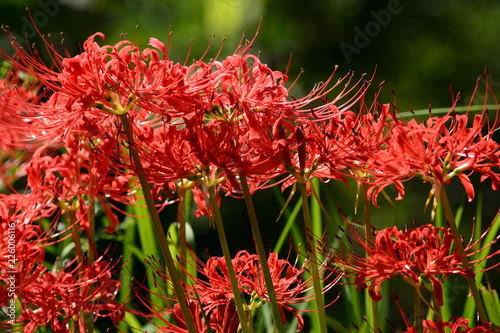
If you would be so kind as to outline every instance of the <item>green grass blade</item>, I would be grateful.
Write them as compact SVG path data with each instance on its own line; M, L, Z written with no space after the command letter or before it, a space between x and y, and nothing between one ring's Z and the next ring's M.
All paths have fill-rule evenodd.
M458 113L468 111L472 113L475 112L482 112L485 108L494 110L498 109L496 105L486 105L486 107L483 105L475 105L470 107L466 106L455 106L454 111ZM412 117L410 118L421 116L429 116L429 109L421 109L423 110L418 110L402 112L401 111L400 115L405 118ZM449 113L451 109L450 107L446 107L442 108L432 108L432 115L434 116L441 115Z
M343 287L344 292L343 292L342 296L346 305L351 305L352 311L347 311L348 323L355 323L359 327L361 326L362 314L363 309L365 308L363 300L361 298L362 293L356 289L355 285L351 284L347 284L348 281L343 277L342 280L344 284Z
M480 249L481 248L493 242L497 236L500 228L500 215L497 215L484 239L480 245ZM468 298L466 301L463 313L463 317L473 322L475 321L475 307L474 303L472 299ZM475 269L476 273L475 277L479 287L483 287L481 281L482 281L484 274L483 270L486 268L487 261L483 261L477 265ZM474 256L471 260L477 260L480 258L485 258L488 254L491 248L485 248ZM476 221L482 221L482 214L480 209L478 207L476 217ZM475 229L482 230L481 226L477 222Z
M138 235L144 257L146 258L151 256L157 259L161 258L160 248L155 233L152 223L149 217L149 212L147 208L145 199L142 196L142 191L138 191L137 195L141 198L137 200L135 205L131 207L135 216ZM151 303L157 306L165 306L165 303L162 298L158 296L153 292L150 292L148 296ZM156 286L154 276L150 273L148 273L146 278L147 284L147 288L152 291L156 290ZM141 262L145 265L144 261Z
M180 241L178 222L170 223L167 233L169 237L167 237L168 242L173 259L177 261L180 255L180 248L179 239ZM196 277L197 275L196 263L196 259L192 256L190 251L187 251L186 257L187 263L185 268L191 276ZM186 241L192 249L195 253L195 241L194 232L189 222L185 226L186 237ZM195 284L195 281L188 277L187 284ZM178 272L180 273L180 269L181 268L177 267Z
M451 317L452 313L452 302L446 302L450 299L449 290L449 286L450 280L448 279L443 285L442 291L443 293L443 300L445 300L443 306L439 308L444 321L447 320ZM436 227L446 227L446 219L441 202L439 201L436 211L435 219L435 223ZM457 213L456 216L457 220L456 221L458 227L460 220L462 214ZM461 213L463 210L464 202L462 200L459 210ZM431 311L428 312L431 314Z
M136 316L128 312L125 312L125 316L124 321L120 323L120 329L122 329L122 323L125 327L124 332L137 332L137 331L142 329L143 328L141 323L137 318Z
M312 195L309 197L310 205L310 214L311 218L312 230L313 235L319 237L322 233L322 228L321 209L319 204L317 200L316 201ZM320 326L315 318L317 317L315 312L310 312L309 314L311 326L311 331L316 332L320 332ZM320 197L320 190L318 184L319 180L315 178L311 181L314 182L314 186L319 199ZM311 300L309 307L311 309L316 308L316 304L314 300ZM322 261L321 260L319 253L316 253L316 257L318 257L318 261ZM320 287L323 288L323 284L320 280Z
M311 199L310 202L311 219L313 227L312 233L318 237L322 237L321 236L323 232L322 217L322 210L319 202L315 198L314 196L310 196ZM320 186L320 182L317 178L313 178L312 182L317 195L318 199L321 199Z
M293 229L296 229L296 220L298 215L301 210L302 203L299 199L291 212L288 206L284 211L284 215L287 221L273 250L273 252L279 253L282 249L286 240ZM281 207L285 204L285 200L283 196L279 190L273 187L274 193ZM298 243L303 244L304 242L303 238L300 232L293 231L294 240Z
M500 319L498 316L499 307L500 303L496 290L489 290L485 287L482 287L480 290L488 316L492 323L497 326L500 326Z
M131 289L132 280L132 276L129 272L133 272L134 268L135 260L132 259L133 254L133 250L127 244L135 244L136 232L134 222L136 222L129 218L123 222L128 224L125 228L123 238L123 248L122 265L128 269L123 269L121 274L120 281L121 286L118 297L118 301L123 305L129 298L133 296ZM125 322L119 322L119 328L125 332L129 332L129 324ZM134 322L137 326L138 320L131 313L127 313L134 318L130 318L127 322Z

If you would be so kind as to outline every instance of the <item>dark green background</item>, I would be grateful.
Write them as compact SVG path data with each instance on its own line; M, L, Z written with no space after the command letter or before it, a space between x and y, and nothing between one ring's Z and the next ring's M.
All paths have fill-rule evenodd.
M341 75L351 69L358 73L371 73L378 66L375 82L386 81L386 86L395 88L400 110L427 108L430 102L435 106L446 106L450 105L449 84L469 97L477 77L483 73L485 66L489 66L493 85L500 85L500 65L497 60L500 49L500 3L496 1L475 1L457 0L437 1L425 0L347 1L249 0L183 1L125 0L127 1L67 0L10 1L2 0L0 4L0 22L10 26L12 31L20 36L26 33L33 35L25 7L29 7L42 33L56 35L63 31L70 51L76 53L80 44L90 35L98 31L106 34L106 43L112 44L119 41L121 33L128 33L129 38L135 40L135 28L138 24L140 45L145 46L150 36L167 41L169 25L173 31L171 58L182 62L186 57L190 39L195 39L190 58L200 58L214 33L216 37L212 47L211 56L216 53L224 36L227 42L221 55L229 55L240 40L243 31L252 37L262 17L261 31L254 48L255 52L262 51L262 59L275 69L284 71L289 59L289 54L293 55L290 72L292 77L304 67L305 73L300 80L300 87L307 90L316 82L326 79L337 64ZM358 49L347 60L341 47L347 44ZM365 39L359 37L359 31L367 34ZM383 15L391 12L389 17Z

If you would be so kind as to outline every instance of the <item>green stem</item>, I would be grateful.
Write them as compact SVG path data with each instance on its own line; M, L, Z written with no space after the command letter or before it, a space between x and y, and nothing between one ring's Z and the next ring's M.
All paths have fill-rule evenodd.
M69 211L70 220L71 226L72 239L74 243L75 247L77 263L78 263L78 267L79 277L83 279L84 273L83 253L82 248L81 241L79 233L79 224L77 223L77 219L74 211Z
M94 264L96 254L95 239L95 203L93 197L87 210L88 214L89 226L88 237L87 235L88 241L87 264L88 267L92 267ZM94 316L92 312L87 312L83 314L84 320L85 333L94 332ZM88 294L90 295L94 290L94 286L92 283L89 287ZM87 278L93 279L95 277L92 275Z
M433 307L429 309L432 310L432 317L434 321L443 321L450 319L448 317L444 320L443 320L443 316L441 313L441 307L437 305L438 303L436 298L436 294L434 290L430 291L432 302ZM447 289L447 287L444 283L443 288L443 299L446 299L445 296L448 293L445 293L445 289Z
M253 233L260 262L266 285L268 294L273 317L276 326L277 332L285 332L277 299L274 287L267 260L266 252L259 227L255 210L251 196L248 188L248 184L245 176L240 174L240 179L246 205Z
M413 295L414 315L414 325L418 333L422 333L422 321L421 308L420 295L416 289L419 286L413 285Z
M314 237L312 233L313 228L311 220L309 204L308 200L306 183L300 183L301 191L301 196L303 209L304 223L306 231L307 253L311 269L311 273L313 281L313 289L314 289L318 320L321 333L327 333L326 316L323 296L319 271L317 261L316 249Z
M470 274L466 274L466 278L467 280L473 296L479 316L480 320L483 324L488 322L488 318L476 284L474 273L471 269L469 263L468 258L465 252L461 238L461 236L458 231L455 220L454 215L450 206L446 192L444 187L441 187L440 197L444 212L454 238L455 244L461 258L463 268L472 272L472 277Z
M177 187L178 196L179 200L178 204L177 221L179 225L179 237L180 259L180 263L181 267L186 267L186 258L187 253L186 242L186 189L182 185ZM181 269L180 272L180 278L185 284L187 279L187 275L185 270Z
M243 332L251 332L248 323L251 319L251 317L248 321L245 313L245 307L239 289L232 263L232 259L227 241L217 200L214 186L210 186L208 189L209 193L209 199L213 214L214 221L221 245L230 281L238 314Z
M88 214L89 225L88 238L88 243L89 247L87 255L87 264L89 267L93 265L95 260L96 253L95 240L95 203L93 199L92 199L89 206L87 210Z
M364 216L365 232L365 238L368 246L372 246L374 242L373 241L373 227L371 223L370 212L369 207L370 203L368 199L367 192L368 188L366 183L362 183L363 193ZM375 332L379 330L379 318L377 302L370 297L368 293L365 293L365 295L368 299L369 304L366 308L367 316Z
M128 244L136 244L136 232L134 226L136 225L129 225L124 231L123 252L121 262L121 266L125 268L122 272L120 279L121 288L120 288L118 297L118 302L125 305L130 294L132 282L133 281L131 272L135 271L134 270L135 262L132 258L133 252ZM129 327L134 326L130 323L126 323L125 320L118 323L119 331L122 332L129 332ZM132 212L130 211L136 207L127 206L127 212ZM130 312L128 316L133 316ZM136 224L135 220L133 223Z
M79 232L79 225L78 225L74 210L69 211L71 227L72 237L75 247L78 266L79 277L82 278L84 277L84 267L85 269L81 240ZM85 333L89 333L94 331L93 318L92 312L82 312L83 328ZM84 298L88 295L84 295L84 292L82 288L81 293ZM89 293L92 291L90 289Z
M131 127L126 113L120 116L129 144L129 148L136 168L136 173L139 179L143 193L153 225L160 247L163 256L165 260L167 270L173 285L176 296L180 305L182 314L186 324L189 333L195 333L197 332L192 315L187 306L185 293L178 275L168 244L156 207L148 182L144 174L141 160L133 144L133 139L131 131Z

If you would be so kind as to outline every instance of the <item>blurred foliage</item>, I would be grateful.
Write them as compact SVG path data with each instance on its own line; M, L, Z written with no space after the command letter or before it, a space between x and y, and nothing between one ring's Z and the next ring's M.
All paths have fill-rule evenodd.
M302 0L217 0L213 1L107 0L1 0L0 5L0 23L9 26L14 33L20 36L27 32L32 37L32 28L25 7L29 7L41 33L57 36L62 30L70 52L76 54L87 37L99 30L106 35L106 43L114 43L120 40L122 33L127 33L129 39L136 40L136 26L139 26L138 38L141 46L145 46L151 36L167 42L170 26L173 32L171 58L183 62L188 52L190 40L194 39L190 59L199 58L205 51L214 33L215 39L208 56L214 56L220 48L222 37L226 38L222 56L230 54L239 42L244 31L248 39L252 38L262 17L261 31L253 50L262 52L262 59L277 70L284 71L292 54L290 75L293 79L303 67L305 71L297 86L296 95L329 77L335 66L339 65L339 75L345 74L351 69L358 73L372 73L377 65L375 84L383 81L397 93L399 110L427 108L429 104L442 107L452 104L448 85L453 85L455 92L462 91L464 97L470 96L477 77L483 73L485 66L489 66L493 86L500 86L500 65L496 57L500 52L500 21L500 2L491 0L476 1L458 0L433 1L429 0L389 0L381 1L353 0L349 1L335 0L310 2ZM356 47L357 51L346 58L341 45ZM355 45L360 31L367 35L362 48ZM0 44L5 48L6 42L3 37ZM386 88L388 101L392 99Z

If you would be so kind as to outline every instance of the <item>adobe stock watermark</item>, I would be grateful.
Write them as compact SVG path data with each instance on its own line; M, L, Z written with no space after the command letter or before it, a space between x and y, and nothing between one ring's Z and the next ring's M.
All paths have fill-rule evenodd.
M7 245L7 250L4 256L8 264L8 270L5 272L6 274L7 289L8 305L6 305L6 314L9 319L8 322L9 324L14 325L16 317L16 273L16 250L15 227L15 223L11 221L8 225L7 236L8 236Z
M352 59L351 59L354 54L360 54L362 50L370 44L371 40L380 34L383 28L386 28L390 23L393 16L401 13L404 8L401 4L400 0L389 0L385 9L379 10L380 11L371 10L370 15L374 18L366 23L363 30L358 26L354 27L355 35L352 44L344 42L340 43L340 48L344 56L348 63L351 63Z
M38 3L40 9L34 12L31 12L31 16L33 21L32 23L30 19L27 15L21 18L23 24L22 29L22 33L28 37L28 38L32 38L38 34L33 24L35 24L38 28L41 28L48 24L49 20L54 17L58 14L60 9L60 5L67 4L71 1L69 0L39 0Z

